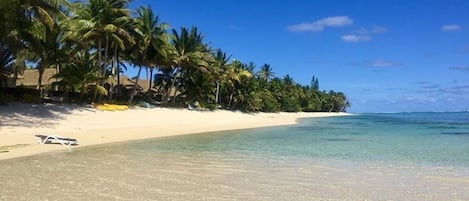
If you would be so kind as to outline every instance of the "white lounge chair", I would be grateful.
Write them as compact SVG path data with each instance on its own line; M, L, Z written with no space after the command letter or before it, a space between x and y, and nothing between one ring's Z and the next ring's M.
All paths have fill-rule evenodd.
M57 135L34 135L37 137L40 144L55 143L59 143L63 145L70 145L68 146L74 145L78 145L78 143L76 139L72 138L68 138Z

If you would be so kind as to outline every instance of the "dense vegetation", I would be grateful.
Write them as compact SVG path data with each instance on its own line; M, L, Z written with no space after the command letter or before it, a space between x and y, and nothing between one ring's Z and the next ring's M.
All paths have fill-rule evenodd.
M282 78L276 77L271 66L263 63L257 71L255 64L232 60L224 51L209 46L204 39L204 35L196 27L168 30L167 24L161 22L149 7L140 7L133 11L128 8L129 0L94 0L69 2L65 0L0 0L0 87L4 83L8 76L23 71L29 63L39 70L38 88L41 92L42 75L46 68L57 68L59 73L53 77L60 78L60 89L79 94L82 100L93 101L110 101L127 99L130 103L140 99L153 98L149 91L145 97L136 93L136 85L127 96L118 88L120 74L125 71L128 65L138 70L137 81L144 70L151 72L149 83L162 91L159 97L163 104L186 103L198 102L203 106L209 108L221 107L232 110L273 112L280 111L343 111L350 106L343 93L331 91L320 91L318 79L313 77L310 86L303 86L297 83L288 75Z

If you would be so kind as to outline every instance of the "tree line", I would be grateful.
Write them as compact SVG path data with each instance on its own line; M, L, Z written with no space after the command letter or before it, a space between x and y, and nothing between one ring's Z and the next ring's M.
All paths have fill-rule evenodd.
M137 69L136 84L143 70L147 70L150 74L149 86L158 87L162 103L168 105L178 102L187 103L199 102L203 107L210 108L219 107L230 110L276 112L281 111L295 112L300 111L324 111L335 112L344 111L350 105L343 93L332 91L320 91L318 78L313 77L310 85L302 85L295 82L291 76L276 77L270 64L262 64L256 72L256 65L231 59L227 53L217 48L210 47L197 27L174 29L169 30L168 24L162 22L149 6L141 6L134 10L129 9L129 0L94 0L70 2L66 0L1 0L0 5L0 81L4 81L12 74L16 74L26 68L27 64L33 64L38 71L37 89L42 91L43 75L46 68L56 68L58 73L53 77L58 79L62 90L77 93L88 101L106 100L110 101L122 99L124 95L119 88L119 76L130 66ZM137 94L137 84L125 98L131 103L143 99L152 98L149 91L144 97Z

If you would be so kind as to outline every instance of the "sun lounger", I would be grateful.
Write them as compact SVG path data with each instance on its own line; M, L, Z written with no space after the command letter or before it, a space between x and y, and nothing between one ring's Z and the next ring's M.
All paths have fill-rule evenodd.
M40 144L55 143L59 143L63 145L70 145L68 146L74 145L78 145L78 143L76 139L63 137L58 135L34 135L39 138L38 139Z

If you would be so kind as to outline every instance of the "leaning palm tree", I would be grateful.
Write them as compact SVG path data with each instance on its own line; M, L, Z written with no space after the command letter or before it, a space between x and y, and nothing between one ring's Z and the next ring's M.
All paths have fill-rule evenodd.
M55 24L52 28L50 26L39 23L35 23L31 28L28 34L25 38L26 46L35 56L34 61L37 62L37 66L39 74L36 89L41 90L42 88L42 80L43 74L46 68L55 67L61 63L61 58L65 58L64 57L65 50L62 41L62 30L59 24Z
M39 75L37 89L42 89L42 76L45 69L57 64L60 57L62 46L59 38L61 37L61 29L58 22L65 18L64 10L62 6L70 3L66 0L20 0L20 12L23 12L28 20L26 24L21 26L22 27L19 31L21 36L22 43L28 50L34 54L35 58L33 59L38 65Z
M235 60L230 64L227 65L223 72L222 77L222 84L225 86L226 90L226 95L228 96L227 101L227 108L232 109L233 109L235 104L234 103L237 95L242 96L240 89L240 86L243 81L252 77L252 75L247 69L247 65L244 64L239 61Z
M231 57L232 56L227 56L225 52L224 52L220 49L218 49L214 54L213 56L215 61L213 64L214 69L216 73L217 78L216 85L215 99L215 103L218 104L219 100L220 84L220 82L222 78L223 73L228 66L228 63Z
M132 58L132 63L139 68L134 86L130 95L129 102L133 101L138 81L139 81L140 74L143 66L155 68L158 62L157 59L166 57L166 52L162 49L168 44L165 30L168 25L159 23L158 16L154 15L152 10L148 7L141 7L137 9L137 15L135 19L135 24L136 42L133 49Z
M214 61L212 56L207 46L203 41L204 36L200 33L196 27L192 27L190 31L182 26L180 33L173 29L172 42L173 47L174 45L174 58L173 60L174 66L172 86L171 88L176 88L184 93L184 88L180 87L186 84L186 86L194 84L195 77L191 77L196 72L209 73L211 69L210 68L210 63ZM173 96L173 104L175 101L175 93Z

